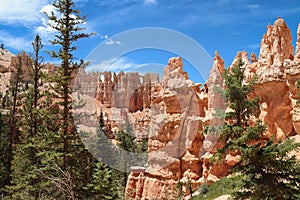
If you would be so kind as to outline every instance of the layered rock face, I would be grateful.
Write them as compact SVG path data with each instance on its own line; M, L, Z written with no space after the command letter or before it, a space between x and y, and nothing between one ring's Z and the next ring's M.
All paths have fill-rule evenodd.
M13 78L16 71L16 67L20 62L21 64L21 68L23 73L23 77L24 81L30 81L30 74L28 68L31 65L30 60L28 55L23 51L16 56L8 51L6 50L1 49L0 52L0 92L5 95L7 88L7 86L9 86Z
M133 171L129 178L127 188L127 198L140 199L151 199L155 197L157 199L173 199L176 195L176 186L179 181L185 182L189 180L194 188L202 183L198 181L202 174L202 164L198 156L203 138L199 133L202 129L202 119L205 115L205 111L203 108L207 107L207 100L199 98L199 85L195 85L192 81L188 80L187 73L183 72L182 58L171 58L166 67L161 82L157 86L155 91L152 95L152 100L150 113L149 136L149 153L148 157L149 165L143 172L139 172Z
M1 49L0 47L0 72L2 73L6 71L7 71L7 70L9 67L11 60L11 58L15 56L15 55L10 52L7 50Z
M11 74L12 76L11 72L12 70L10 66L11 59L14 55L8 51L3 49L0 49L0 92L3 96L6 93L7 87L10 84Z
M260 54L258 60L253 59L251 63L250 63L246 52L239 52L235 60L241 58L243 59L246 78L245 82L247 82L256 75L258 79L258 83L255 87L253 94L253 96L258 95L261 99L262 106L259 118L263 120L268 125L269 135L267 136L275 135L277 139L284 138L284 135L291 135L300 134L299 129L299 112L296 103L299 91L296 86L296 81L300 79L299 51L300 45L299 41L300 35L298 28L298 37L296 45L296 53L294 56L294 49L292 43L291 44L292 38L291 33L283 19L279 18L275 22L273 26L268 25L266 34L264 34L261 44ZM234 65L235 61L231 64Z
M129 72L127 73L121 72L117 75L116 73L106 72L95 72L86 74L84 70L80 70L77 74L75 84L79 89L81 94L96 98L101 104L108 108L125 108L129 110L129 112L135 112L139 110L142 111L142 110L150 107L151 99L151 95L153 91L153 86L159 82L159 75L157 74L148 73L144 75L141 75L136 72Z
M217 148L222 145L213 134L200 135L203 124L217 125L223 122L213 117L216 109L226 109L225 100L220 97L214 88L223 88L222 74L224 70L224 62L217 51L211 73L203 89L189 81L187 74L182 71L182 62L180 58L170 59L161 81L152 96L151 111L149 149L149 166L142 171L133 170L129 177L126 191L128 199L175 199L175 194L178 190L176 185L179 181L184 184L183 191L188 195L190 186L193 190L204 182L215 181L228 174L228 169L239 161L239 155L227 155L224 165L213 165L209 160ZM261 43L260 53L258 57L253 53L249 57L247 52L239 52L229 68L236 64L239 58L244 62L243 68L245 76L244 85L257 75L258 83L250 97L259 96L261 100L260 110L256 117L265 122L268 127L267 137L274 135L276 139L281 139L286 136L300 135L300 110L296 105L299 91L296 86L296 81L300 79L300 24L298 30L298 36L295 53L292 43L291 33L283 19L278 18L273 25L269 25ZM188 107L184 106L190 99L192 103Z
M274 70L275 70L274 73L276 73L277 68L281 67L284 60L287 59L293 60L294 56L294 49L292 43L292 38L291 33L287 25L282 18L278 18L275 22L273 26L269 25L267 28L267 32L265 33L261 42L261 46L259 58L259 62L261 65L261 67L271 68L272 65Z
M86 115L79 120L81 125L95 127L97 124L97 120L95 115L93 114L102 112L106 115L109 125L112 128L111 132L115 132L118 130L125 130L129 123L138 138L148 137L148 128L150 119L149 114L149 110L153 93L156 85L159 81L159 74L147 73L143 75L136 72L129 72L125 73L121 71L120 73L104 72L98 72L86 73L82 68L76 75L74 86L75 90L74 94L76 98L80 96L88 103L83 108L75 110L84 113Z
M101 103L107 107L126 108L131 112L142 111L142 110L150 107L152 90L154 85L159 82L159 75L157 74L148 73L144 75L141 75L136 72L129 72L127 73L121 72L117 75L115 73L107 72L103 72L103 80L100 78L96 92L96 97Z

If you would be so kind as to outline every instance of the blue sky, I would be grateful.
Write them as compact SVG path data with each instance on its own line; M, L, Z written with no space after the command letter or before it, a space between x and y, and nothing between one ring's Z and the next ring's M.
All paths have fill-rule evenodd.
M293 35L293 44L295 44L298 24L300 21L300 1L292 0L276 0L272 1L246 0L218 0L212 1L190 0L75 0L81 13L88 15L88 20L86 26L88 32L97 32L96 36L78 42L79 49L76 53L76 57L81 58L86 58L102 42L108 46L115 45L123 45L125 41L114 41L111 37L124 31L137 28L148 27L160 27L175 30L191 38L201 45L212 58L216 49L218 50L221 56L225 61L226 66L230 65L237 51L245 50L250 54L253 50L258 56L259 50L259 44L268 24L272 24L280 16L285 19ZM4 44L6 48L15 53L23 49L29 52L31 51L31 43L36 33L40 34L45 44L45 51L53 48L47 41L53 37L53 31L47 25L48 20L41 11L51 11L50 0L0 0L0 42ZM169 57L178 55L171 52L167 52L156 49L148 49L130 52L114 62L114 69L120 68L127 69L137 66L142 66L144 72L148 67L150 72L155 67L149 67L148 63L154 63L153 66L166 65ZM184 64L195 82L201 82L192 70L188 69L191 65L185 60ZM52 60L46 57L46 60Z

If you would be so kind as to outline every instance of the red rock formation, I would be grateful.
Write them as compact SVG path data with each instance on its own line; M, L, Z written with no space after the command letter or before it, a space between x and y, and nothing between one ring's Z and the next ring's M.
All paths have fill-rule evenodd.
M89 73L87 74L84 69L79 69L77 73L76 74L74 85L75 90L79 90L79 93L92 97L94 97L96 93L96 90L99 84L101 84L98 82L102 80L98 79L100 78L100 73L96 72ZM96 98L101 98L97 96ZM98 95L100 95L99 93Z
M297 36L298 36L296 44L296 55L295 56L296 60L300 60L300 24L298 25Z
M285 59L293 60L294 56L294 49L292 43L292 36L290 31L287 25L283 19L279 18L275 21L274 26L268 25L266 34L265 33L261 42L261 46L259 58L259 65L257 73L260 81L266 81L270 79L281 79L283 76L283 63Z
M291 33L283 19L279 18L275 21L274 26L268 25L266 35L265 33L261 42L261 46L259 58L256 63L254 55L251 55L252 64L250 63L246 52L239 52L231 66L233 66L240 57L244 63L245 84L251 80L255 75L259 79L252 96L258 95L260 97L262 105L259 118L266 122L269 130L269 137L274 134L278 138L282 138L285 134L290 135L295 134L295 129L299 134L299 128L295 127L294 118L296 108L295 103L297 96L298 90L295 86L296 80L299 79L299 64L294 59L293 47L292 42ZM297 46L295 58L297 58Z
M99 75L104 77L103 80L99 79L95 95L98 101L100 101L103 105L107 107L126 108L130 112L135 112L139 110L141 111L146 108L149 108L151 101L151 95L153 88L154 84L159 82L158 74L145 74L143 77L136 72L127 72L129 73L120 72L117 76L114 72L112 80L112 72L104 72Z
M28 67L32 66L32 64L30 58L26 53L25 51L20 52L22 53L18 53L18 55L14 57L11 58L11 62L10 65L13 71L16 71L16 66L19 61L20 61L22 66L21 67L23 73L23 77L24 81L31 81L31 77L30 73L28 69Z
M150 199L155 196L158 199L168 198L170 199L174 198L174 191L177 191L176 187L177 181L186 182L190 179L193 189L200 185L199 179L202 174L202 165L199 156L200 147L203 139L198 132L202 131L202 123L200 115L200 108L207 107L207 105L199 105L199 102L206 102L201 100L192 81L188 80L188 75L183 71L182 58L171 58L165 69L159 88L153 93L150 117L149 153L148 158L149 162L149 166L144 172L140 173L133 172L130 174L126 192L128 198L139 199ZM143 188L137 192L132 188ZM184 187L185 192L188 189ZM143 179L140 181L139 177Z
M160 85L153 94L150 125L151 135L149 142L149 160L150 166L142 172L132 172L129 177L127 188L127 197L134 199L150 199L154 197L162 200L166 195L172 200L172 191L176 191L176 184L179 180L184 183L191 179L192 187L196 187L205 181L209 182L218 180L219 178L228 174L228 169L239 161L240 157L236 155L227 155L224 164L214 165L209 161L215 149L221 146L217 138L212 135L197 136L189 138L187 128L183 122L184 111L182 104L186 99L178 97L178 91L187 94L179 88L192 88L193 83L189 82L188 77L182 70L182 62L180 58L174 58L169 61ZM287 135L300 134L300 109L295 105L299 91L296 86L296 81L300 79L300 32L299 24L295 56L294 56L291 33L283 19L279 18L275 22L273 26L269 25L261 43L259 59L252 53L250 63L247 52L239 52L231 65L235 65L238 59L242 59L245 77L244 85L257 75L258 81L251 96L259 96L261 100L260 113L256 116L266 123L269 131L266 136L275 135L277 139L283 138ZM223 87L222 74L224 70L224 63L217 51L209 79L202 90L195 89L198 105L193 107L199 109L199 118L193 122L210 124L214 123L213 114L215 108L224 105L224 101L218 97L218 93L213 90L213 86ZM175 144L173 148L174 152L166 150L169 144ZM193 132L201 131L201 125L196 128L192 128ZM185 150L180 156L176 153L179 148ZM180 144L176 141L179 137L184 143ZM182 130L184 135L175 135ZM184 191L188 192L186 187Z
M225 100L221 97L219 90L223 88L223 79L222 75L224 72L224 62L217 50L215 53L214 62L207 81L206 84L208 88L208 96L211 98L208 98L208 108L209 112L205 114L208 115L206 116L210 115L209 118L210 120L215 110L223 108L224 109Z
M293 118L295 106L294 101L295 103L297 97L294 94L298 92L295 88L295 79L299 79L299 64L294 59L294 55L291 33L283 19L279 18L275 22L273 26L269 25L262 41L258 65L256 66L259 83L255 88L255 94L261 97L261 102L266 106L262 108L260 118L264 120L267 124L270 134L275 134L277 138L283 138L285 134L290 135L295 134L295 132L298 128L294 127ZM297 53L295 57L297 59Z
M260 58L259 56L260 63L265 64L267 65L272 64L277 62L282 63L284 59L293 59L294 55L292 42L292 36L290 31L287 25L283 19L282 18L278 18L275 22L273 26L269 25L268 24L267 30L262 39L261 43Z
M256 56L254 52L252 52L251 55L251 62L254 63L258 61Z
M32 81L29 70L28 69L31 65L30 57L23 51L16 56L15 56L6 50L1 50L0 53L0 84L0 92L3 94L7 93L6 92L6 86L10 84L11 80L15 78L14 77L16 70L16 66L19 61L21 62L21 66L23 79L26 83Z
M15 55L10 52L7 50L1 49L0 47L0 73L3 73L9 71L9 67L11 62L11 58L15 56Z

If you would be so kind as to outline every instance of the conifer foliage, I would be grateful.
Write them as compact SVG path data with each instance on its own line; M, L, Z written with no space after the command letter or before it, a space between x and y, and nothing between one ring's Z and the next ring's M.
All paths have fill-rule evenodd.
M44 65L42 62L43 58L40 56L40 52L43 47L41 40L38 34L32 44L33 46L34 54L31 59L31 64L28 68L29 73L30 71L31 82L24 91L22 100L23 104L20 108L20 117L19 121L20 131L20 139L15 144L16 147L14 151L12 164L11 185L7 187L13 199L25 197L28 199L46 198L46 197L54 194L46 187L52 184L43 177L41 173L45 168L49 167L49 161L54 160L57 141L55 139L55 134L57 130L53 122L55 118L50 108L51 106L51 97L41 88L46 88L43 71Z
M71 0L55 0L52 5L57 9L57 13L52 12L48 17L52 23L49 24L57 33L51 43L59 48L57 51L54 50L50 53L53 58L59 59L61 63L53 80L55 84L54 91L56 92L61 108L60 116L62 137L63 141L63 159L64 169L70 165L69 155L72 151L69 146L76 140L78 140L74 127L72 127L73 122L72 111L72 85L71 85L74 78L74 74L83 64L82 59L79 63L74 61L74 52L77 48L74 43L80 39L89 37L92 34L87 34L82 32L85 28L81 27L86 21L86 16L80 16L80 12L75 7L75 3Z
M0 144L0 153L1 151L0 158L0 196L4 195L5 193L5 186L9 184L10 180L9 174L10 176L10 170L9 165L10 167L9 159L11 156L10 146L11 146L10 140L10 136L8 127L8 123L9 119L7 115L3 114L0 111L0 139L1 137Z
M6 187L11 185L11 175L13 166L13 152L15 144L19 141L20 131L20 124L18 120L20 116L20 112L19 107L21 103L22 95L24 87L23 77L22 62L20 52L16 57L14 65L14 71L12 74L10 85L7 89L6 93L3 97L1 93L1 99L0 134L0 142L1 146L0 161L0 194L3 195L8 193Z

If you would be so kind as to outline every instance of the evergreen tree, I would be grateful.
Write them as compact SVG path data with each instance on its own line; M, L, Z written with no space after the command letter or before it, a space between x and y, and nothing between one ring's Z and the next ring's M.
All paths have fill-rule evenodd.
M12 136L12 144L17 142L18 140L18 126L16 120L20 105L20 100L22 99L21 94L24 84L23 79L22 60L20 52L17 57L17 61L14 67L15 69L15 71L12 76L11 86L9 91L11 95L12 103L12 105L10 107L11 112L10 127L10 132Z
M250 125L250 116L255 114L259 106L258 98L249 99L249 94L253 88L256 79L251 80L248 84L243 84L244 76L242 69L243 62L241 60L230 70L226 70L223 76L226 84L225 94L229 103L230 112L226 113L226 117L227 123L223 126L223 130L221 136L226 143L223 148L219 149L216 155L221 157L229 153L239 154L241 158L240 162L232 168L232 172L239 172L239 176L241 181L241 188L238 192L234 193L236 199L299 199L300 192L299 188L300 182L300 167L299 163L294 156L290 156L292 151L299 149L300 144L288 139L275 143L273 138L269 140L262 135L267 128L258 120Z
M73 90L72 84L74 77L76 71L83 66L83 61L78 62L74 61L74 53L77 48L75 45L79 39L86 38L92 34L87 34L83 32L83 25L86 21L86 16L80 16L80 12L76 8L74 1L70 0L55 0L52 4L57 11L57 13L52 12L48 17L51 22L49 25L58 32L57 33L51 43L58 46L58 51L51 51L51 56L60 60L60 65L57 72L53 78L54 85L53 89L57 97L60 110L58 118L60 123L60 128L59 133L61 140L63 146L61 152L63 154L62 159L62 164L61 169L64 171L69 173L71 177L76 198L81 198L84 192L83 188L87 183L86 176L90 155L84 147L75 128L72 112L72 97L71 97Z
M126 186L130 169L130 167L135 166L139 166L144 167L145 163L147 162L147 158L143 153L147 152L148 148L148 141L147 139L143 139L139 142L137 142L132 129L129 123L130 122L127 122L125 131L120 131L116 134L115 138L118 142L118 149L116 152L116 156L119 163L119 166L123 169L120 173L121 176L123 176L123 192L125 193Z
M57 12L57 16L53 11L48 17L51 22L50 24L57 32L54 39L50 42L54 45L58 45L60 49L56 52L53 50L50 55L54 58L58 58L61 62L61 63L55 76L54 79L56 86L53 88L57 95L60 100L60 104L62 108L60 115L61 125L61 131L63 142L63 160L64 168L67 168L70 164L69 156L72 151L69 146L78 139L75 131L73 126L72 113L72 86L71 84L73 80L75 71L81 67L82 67L83 61L79 62L81 63L74 62L74 57L73 53L78 48L74 45L79 39L88 37L92 34L86 34L81 31L85 29L81 26L86 22L86 16L82 17L81 18L79 10L75 10L75 3L71 0L55 0L52 5L56 8Z
M0 196L2 196L6 194L5 189L6 186L10 184L10 179L9 174L10 176L10 169L7 167L10 165L9 160L11 152L10 149L10 137L8 123L9 125L9 116L2 114L2 110L0 109L0 157Z
M91 176L89 182L85 188L88 195L83 198L88 199L121 199L124 195L123 176L121 176L122 173L117 170L113 169L110 164L114 165L114 161L116 153L114 146L111 141L108 137L106 124L105 123L102 110L100 114L97 127L96 137L92 136L95 134L85 134L85 136L89 137L88 140L92 142L89 147L89 151L92 152L95 157L96 158L90 157L89 171L91 171Z
M0 141L1 147L0 162L1 160L0 167L0 194L6 194L6 190L5 188L11 185L11 178L10 176L12 169L13 152L14 146L18 141L19 129L19 125L17 122L17 118L19 114L19 110L18 109L21 98L21 92L23 84L23 80L22 63L21 56L19 53L16 58L16 61L13 66L14 70L11 80L10 85L7 89L6 94L2 97L1 93L1 117L0 121L1 125L0 130Z
M91 182L88 185L87 189L89 196L86 197L86 199L101 199L105 200L107 199L116 200L120 199L124 196L122 182L122 178L118 175L120 175L120 172L116 170L111 168L100 161L94 160L93 166L93 170Z
M35 199L40 198L49 192L45 192L45 184L47 181L41 175L40 171L42 168L42 162L49 158L44 158L45 152L46 151L48 155L54 152L49 151L49 149L56 148L57 145L52 143L55 131L53 124L54 123L49 121L54 119L49 112L50 105L48 99L49 97L42 91L42 87L46 87L43 80L43 71L44 66L42 63L43 58L39 54L42 47L41 39L38 34L32 44L33 46L34 54L31 59L32 65L28 66L32 82L24 92L24 102L20 109L20 128L21 130L20 139L16 146L12 163L12 185L8 188L13 198L20 198ZM47 145L47 149L42 147Z
M112 184L113 183L112 174L112 170L108 167L106 167L103 163L99 162L96 162L95 167L93 171L93 174L92 181L89 185L89 189L90 193L91 194L93 199L104 199L102 200L110 199L114 199L116 198L112 195L117 191L113 190L115 189Z
M116 153L115 150L114 146L108 136L109 136L107 132L108 132L107 128L104 121L103 113L101 110L100 114L97 128L96 139L94 140L95 142L94 149L92 150L96 156L97 159L107 165L113 162L115 153Z

